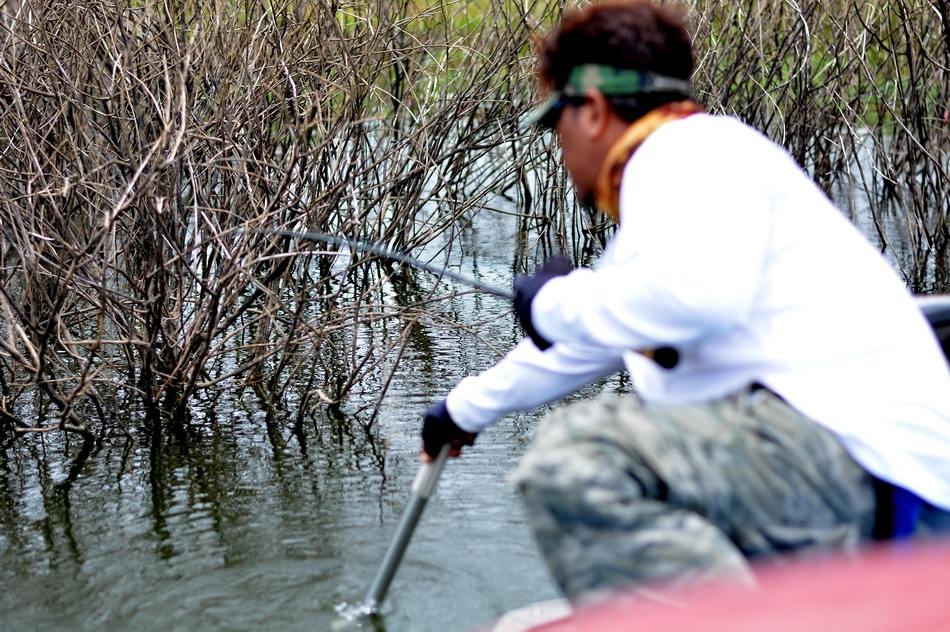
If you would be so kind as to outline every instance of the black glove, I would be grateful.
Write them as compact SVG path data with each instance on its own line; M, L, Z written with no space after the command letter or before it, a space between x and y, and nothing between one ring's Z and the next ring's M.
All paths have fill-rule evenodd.
M572 271L572 266L568 257L564 255L557 255L547 260L539 270L532 276L518 276L514 282L515 295L514 302L514 309L516 316L526 333L539 349L543 351L550 347L552 343L541 336L535 329L531 320L531 303L543 285L554 277L566 275Z
M429 408L425 413L421 432L424 452L432 458L436 458L444 445L448 443L451 447L450 454L457 456L462 446L470 446L474 444L477 434L465 431L454 423L447 410L446 403L442 400Z

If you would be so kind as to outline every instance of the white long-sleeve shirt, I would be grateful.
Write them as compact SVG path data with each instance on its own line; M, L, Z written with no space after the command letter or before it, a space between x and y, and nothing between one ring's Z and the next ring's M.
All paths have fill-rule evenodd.
M476 433L504 414L552 401L625 365L640 396L650 405L710 401L759 381L805 415L833 431L856 460L874 475L909 489L934 504L950 510L950 371L929 326L895 272L779 146L734 119L697 114L662 126L645 141L625 167L620 194L621 224L596 270L580 269L545 284L532 303L532 320L539 333L556 343L544 353L525 340L491 369L462 381L446 398L449 412L460 427ZM678 366L666 371L633 350L672 345L681 353Z

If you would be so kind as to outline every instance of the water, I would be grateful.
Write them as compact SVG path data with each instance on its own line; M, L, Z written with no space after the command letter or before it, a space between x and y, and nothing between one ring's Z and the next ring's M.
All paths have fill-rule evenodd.
M382 468L379 463L380 446L342 432L308 436L304 444L291 438L278 450L251 421L235 413L229 427L192 434L186 447L171 440L159 450L136 446L129 456L128 472L122 470L120 450L104 449L90 458L81 475L69 485L55 460L38 454L9 460L2 472L2 538L0 542L0 613L5 629L104 629L220 630L251 629L327 630L337 618L336 606L363 598L401 514L416 467L415 405L401 418L393 417ZM430 501L381 612L385 630L463 630L490 621L506 610L555 595L522 519L518 503L503 478L523 449L530 419L521 424L506 423L480 437L479 446L447 467L436 496Z
M337 607L359 606L377 569L405 505L417 469L421 412L465 375L491 364L494 356L476 337L432 323L420 326L398 368L373 431L367 434L351 419L316 418L297 433L283 426L269 430L251 402L235 402L225 394L216 402L197 402L190 426L155 441L133 420L134 443L119 434L84 456L75 437L66 442L58 434L25 436L0 456L0 628L7 630L252 630L328 630L341 619ZM418 527L378 618L355 618L347 629L425 632L474 629L488 624L508 609L557 596L526 526L519 503L504 478L525 448L539 414L510 417L483 434L463 458L449 463ZM511 287L513 219L489 215L464 244L465 273L480 273L484 281ZM478 333L503 349L517 341L518 333L504 302L487 295L464 295L444 308L462 322L480 322ZM375 393L361 393L356 398L375 402Z

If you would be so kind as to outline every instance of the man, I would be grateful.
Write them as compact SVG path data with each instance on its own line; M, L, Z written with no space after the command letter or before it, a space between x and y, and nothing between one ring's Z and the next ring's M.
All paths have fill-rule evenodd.
M516 280L515 309L529 337L491 369L464 380L426 414L423 425L424 458L431 458L448 442L454 455L497 417L557 399L598 378L626 368L638 396L606 397L561 408L546 418L513 477L546 560L566 596L576 601L629 586L694 582L726 576L749 578L748 561L796 551L851 550L860 540L906 536L933 528L950 509L950 373L930 328L898 277L782 149L734 119L709 115L690 97L691 45L679 10L645 1L611 1L569 14L540 46L539 78L549 96L534 117L556 131L577 195L620 223L597 269L570 270L560 261L549 262L535 276Z

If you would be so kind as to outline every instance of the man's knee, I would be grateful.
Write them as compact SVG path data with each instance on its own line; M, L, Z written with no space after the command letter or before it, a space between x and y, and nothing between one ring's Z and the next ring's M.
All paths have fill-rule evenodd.
M560 520L590 522L614 521L642 497L642 487L623 466L615 449L608 445L581 443L568 448L527 454L510 478L531 512L542 510L556 513Z
M624 439L617 426L618 412L615 397L568 407L551 415L542 423L531 446L511 476L511 481L522 496L530 514L543 511L556 514L558 521L622 525L629 524L634 506L644 497L654 497L662 485L633 445Z

